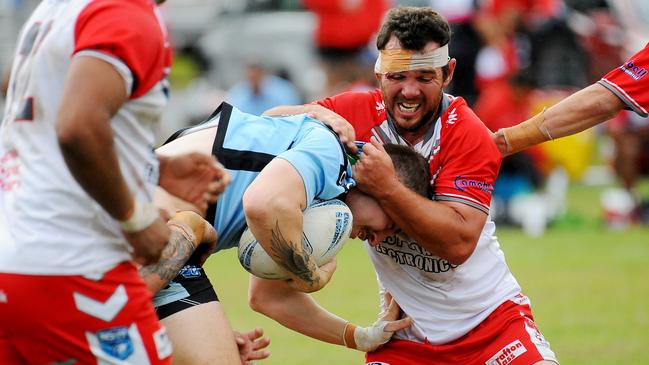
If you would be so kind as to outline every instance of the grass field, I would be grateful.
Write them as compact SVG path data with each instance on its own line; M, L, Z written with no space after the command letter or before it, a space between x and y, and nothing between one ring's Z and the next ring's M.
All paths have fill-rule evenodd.
M600 223L599 193L601 188L575 186L570 189L567 216L540 238L528 238L517 229L499 228L497 233L511 269L526 293L531 298L537 323L557 354L562 365L649 365L649 227L637 227L621 232L608 231ZM329 365L362 364L363 356L358 352L312 340L279 326L273 321L251 311L247 304L247 275L237 262L235 249L212 256L208 263L208 271L234 327L245 330L260 325L271 338L271 357L261 363L268 365L291 364ZM358 241L350 241L338 256L338 269L330 284L315 295L320 304L334 313L360 324L368 324L374 321L378 308L375 277L370 263Z

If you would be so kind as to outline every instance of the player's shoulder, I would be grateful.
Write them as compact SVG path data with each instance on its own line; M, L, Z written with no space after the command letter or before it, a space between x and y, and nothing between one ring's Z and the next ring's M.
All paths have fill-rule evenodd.
M459 97L454 97L442 115L441 120L441 137L447 141L451 140L455 140L467 147L471 145L476 147L481 146L490 150L495 147L491 137L491 133L487 127L468 105L465 100Z
M477 129L482 130L486 129L486 127L482 121L468 105L464 99L460 97L456 97L446 94L442 97L448 97L449 102L448 106L441 115L442 128L449 129L467 130L468 131Z
M85 21L90 22L96 22L101 21L103 25L110 24L111 27L130 27L139 29L143 31L149 31L154 34L158 33L162 33L159 16L153 2L146 0L81 0L77 3L82 7L77 21L81 23Z

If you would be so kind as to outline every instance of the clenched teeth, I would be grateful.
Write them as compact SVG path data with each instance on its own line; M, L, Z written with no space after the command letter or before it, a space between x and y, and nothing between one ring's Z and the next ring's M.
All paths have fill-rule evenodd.
M400 109L401 110L405 112L413 112L421 105L419 104L400 103L398 105Z

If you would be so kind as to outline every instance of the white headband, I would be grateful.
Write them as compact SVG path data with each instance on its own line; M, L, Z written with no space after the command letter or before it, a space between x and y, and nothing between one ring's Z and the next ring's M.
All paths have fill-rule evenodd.
M400 49L395 49L381 50L375 64L375 73L384 74L388 72L400 72L424 68L434 68L446 66L450 59L448 53L448 44L427 53L416 53L411 51Z

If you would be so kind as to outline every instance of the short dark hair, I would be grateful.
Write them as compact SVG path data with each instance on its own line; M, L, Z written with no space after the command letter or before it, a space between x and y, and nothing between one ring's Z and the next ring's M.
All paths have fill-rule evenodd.
M399 180L403 185L420 195L429 197L430 185L430 173L428 161L411 147L407 146L387 143L383 146L390 157L395 168L396 173Z
M435 42L442 46L448 44L451 38L451 29L449 24L445 18L429 7L398 7L390 10L386 15L383 23L377 35L376 45L378 50L383 50L387 44L392 35L396 36L402 48L412 51L422 51L429 42ZM445 79L448 74L448 66L444 66L443 69Z

